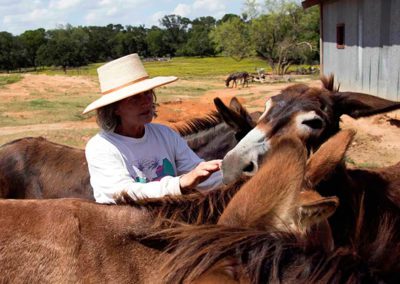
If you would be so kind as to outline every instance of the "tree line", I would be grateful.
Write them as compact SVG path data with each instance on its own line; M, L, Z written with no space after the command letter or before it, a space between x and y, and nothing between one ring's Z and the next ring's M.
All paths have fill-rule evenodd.
M42 29L28 30L17 36L5 31L0 32L0 70L6 71L19 70L26 68L36 68L42 66L56 66L61 67L65 70L70 67L79 67L91 63L108 61L135 52L144 57L187 56L209 56L224 55L239 60L251 56L258 56L266 60L276 73L284 73L291 64L309 64L319 60L319 8L303 10L301 6L291 1L283 1L278 6L277 1L266 1L264 13L257 12L255 0L245 0L246 11L242 15L226 14L219 21L210 16L197 18L193 20L177 15L166 15L160 21L160 26L153 26L149 28L142 26L123 26L119 24L110 24L106 26L81 26L75 27L68 25L49 30Z

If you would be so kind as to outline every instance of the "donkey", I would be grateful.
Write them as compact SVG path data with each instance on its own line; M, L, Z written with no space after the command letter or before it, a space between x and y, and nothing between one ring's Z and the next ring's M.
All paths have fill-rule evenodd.
M165 230L161 232L178 244L163 267L165 275L163 278L166 283L221 283L222 278L226 283L264 283L269 282L298 283L335 283L396 282L400 274L400 250L397 227L399 215L379 215L378 233L371 235L362 234L360 229L370 220L363 218L363 210L361 206L357 215L358 233L354 235L349 246L341 246L335 245L326 220L337 208L338 202L336 197L324 198L308 188L313 182L317 183L327 174L335 168L335 164L340 161L354 134L350 131L343 131L329 140L308 161L306 166L304 162L305 153L291 141L280 140L271 151L269 158L259 171L233 198L218 221L219 226L186 226ZM279 171L286 167L287 173Z
M334 88L333 76L321 78L324 86L320 89L301 84L296 84L286 88L279 94L266 101L265 110L259 119L255 128L246 135L235 148L228 152L223 161L224 181L229 182L234 180L243 174L252 175L257 171L260 162L270 149L269 141L274 137L287 133L294 133L305 142L309 151L315 150L327 139L339 131L340 116L346 114L354 118L364 117L399 109L400 103L365 94L352 92L340 92ZM228 120L230 116L229 110L220 100L216 99L215 103L219 112Z
M235 87L237 87L237 81L238 79L241 83L242 85L242 89L245 85L249 86L248 85L250 78L250 76L248 72L237 72L230 74L225 81L226 88L227 87L229 87L231 80L232 82L232 88Z
M293 133L303 140L309 152L315 151L328 138L339 130L339 122L341 114L347 114L355 118L376 114L400 108L400 103L387 100L364 94L333 90L333 77L323 79L325 89L311 88L305 85L295 85L284 89L281 93L267 101L265 111L260 118L256 127L232 150L227 154L223 161L223 173L225 182L230 182L243 174L252 176L257 171L260 164L263 160L268 159L268 153L273 147L271 141L286 133ZM339 244L346 244L351 240L351 236L356 230L356 215L360 206L365 206L365 213L371 221L367 224L370 230L375 231L378 227L379 217L386 214L393 215L399 214L400 204L400 163L390 167L375 170L355 169L347 169L344 163L339 163L334 173L322 180L317 189L320 194L337 195L341 201L341 205L330 221L333 228L340 227L342 230L335 230L334 237ZM224 108L218 102L219 108ZM228 111L223 116L229 116ZM369 232L367 227L364 232Z
M4 145L0 149L0 198L53 198L72 197L93 200L93 192L90 182L84 151L51 142L43 138L25 138L13 141ZM189 146L202 158L206 160L223 158L226 153L236 145L239 140L247 134L255 125L253 121L259 117L260 113L249 114L235 97L230 102L230 109L235 115L236 121L231 121L227 125L218 113L214 112L203 118L195 118L178 127L177 131L185 138Z

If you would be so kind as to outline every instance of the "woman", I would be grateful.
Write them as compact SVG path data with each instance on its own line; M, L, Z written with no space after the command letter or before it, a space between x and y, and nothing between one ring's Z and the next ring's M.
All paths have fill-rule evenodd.
M100 203L115 203L114 197L125 190L132 198L157 197L189 193L195 189L204 190L210 190L220 185L222 181L222 176L220 170L220 160L215 160L204 162L189 148L184 140L174 131L163 125L151 123L155 113L154 101L155 97L154 88L176 81L176 76L149 78L137 54L132 54L107 63L97 69L98 73L102 97L90 104L83 113L97 110L97 121L101 129L99 133L90 139L86 147L86 157L90 174L90 181L93 188L96 201Z

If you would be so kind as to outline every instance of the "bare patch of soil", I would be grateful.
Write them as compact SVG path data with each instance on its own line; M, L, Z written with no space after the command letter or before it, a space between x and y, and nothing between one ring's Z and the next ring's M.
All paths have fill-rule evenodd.
M370 167L390 165L400 161L400 111L395 111L390 113L356 120L346 116L342 118L342 129L351 128L357 130L357 135L348 153L350 164L360 165ZM266 98L275 95L283 88L293 83L261 84L252 84L247 88L224 88L222 79L208 83L216 88L208 91L202 95L194 98L188 99L183 96L170 98L171 100L160 103L158 109L158 116L154 121L172 126L194 117L199 117L215 109L213 102L214 97L219 97L228 104L232 97L237 96L242 103L252 111L263 109ZM84 95L89 93L93 94L97 92L98 84L94 78L88 77L79 77L32 75L27 74L20 82L12 84L0 89L0 96L3 101L26 97L36 92L49 90L48 94L74 89L74 92ZM30 131L37 131L39 136L44 130L61 130L98 128L93 118L83 122L66 122L62 123L4 127L0 128L0 136L18 133L23 137L23 133ZM174 83L178 86L202 86L202 81L181 80ZM320 82L315 80L303 82L315 86L320 86ZM28 117L35 113L22 112L12 114L18 116L22 115Z
M38 94L48 93L50 97L54 93L76 92L74 91L84 94L89 90L94 90L98 88L98 84L96 80L89 77L67 76L53 75L55 76L42 75L24 74L22 80L16 83L7 85L0 89L0 96L2 101L8 101L16 98L21 99L28 96Z

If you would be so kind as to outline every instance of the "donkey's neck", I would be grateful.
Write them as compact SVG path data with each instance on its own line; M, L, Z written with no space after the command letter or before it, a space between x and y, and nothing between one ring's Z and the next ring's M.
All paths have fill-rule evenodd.
M237 143L235 136L235 133L226 123L222 122L213 127L198 132L184 137L187 142L189 147L200 157L205 160L216 159L222 159L230 149L231 150Z

